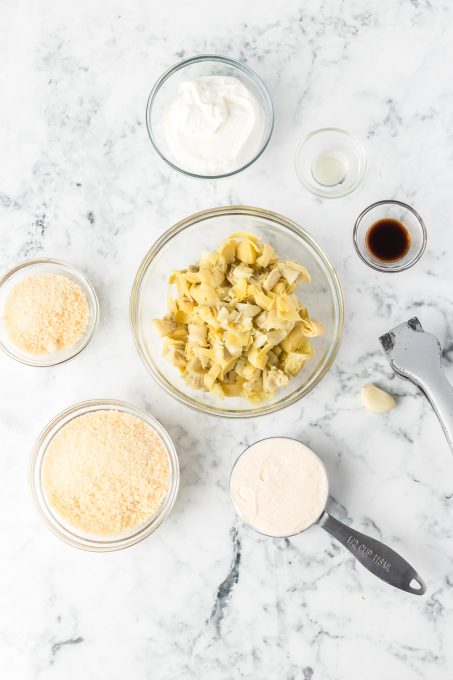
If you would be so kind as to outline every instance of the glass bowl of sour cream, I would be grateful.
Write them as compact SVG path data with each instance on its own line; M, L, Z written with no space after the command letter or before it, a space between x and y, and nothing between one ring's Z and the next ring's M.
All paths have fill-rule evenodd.
M156 151L170 166L187 175L199 178L220 178L239 172L255 162L265 149L271 136L274 121L273 106L268 90L258 75L246 65L226 57L215 55L201 55L184 60L169 69L157 80L149 96L146 112L146 122L150 139Z

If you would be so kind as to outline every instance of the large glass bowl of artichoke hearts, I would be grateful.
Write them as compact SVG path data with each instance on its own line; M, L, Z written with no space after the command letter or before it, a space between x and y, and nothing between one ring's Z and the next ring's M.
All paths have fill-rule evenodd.
M338 278L327 256L309 234L295 223L279 214L253 207L230 206L202 211L177 223L155 242L140 265L133 286L130 304L130 321L137 349L148 371L166 391L181 402L202 412L225 417L247 417L271 413L295 402L310 392L331 366L341 343L344 315L343 296Z

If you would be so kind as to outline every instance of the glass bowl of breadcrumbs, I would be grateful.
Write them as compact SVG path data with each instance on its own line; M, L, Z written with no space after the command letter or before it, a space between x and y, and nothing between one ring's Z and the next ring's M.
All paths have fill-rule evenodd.
M76 356L88 345L94 334L98 323L99 313L99 303L94 289L84 274L68 263L55 259L43 258L26 260L13 268L0 278L0 348L10 357L24 364L32 366L51 366L62 363Z
M29 477L32 495L39 515L50 530L61 539L74 547L95 552L113 551L132 546L147 537L157 529L170 513L178 492L180 475L177 454L171 439L162 425L148 413L128 403L112 400L95 400L76 404L58 415L46 426L36 442L30 462Z

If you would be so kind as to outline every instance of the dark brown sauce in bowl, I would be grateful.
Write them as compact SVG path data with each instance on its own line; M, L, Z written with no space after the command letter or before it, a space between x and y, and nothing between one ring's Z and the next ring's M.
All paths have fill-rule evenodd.
M384 262L393 262L401 259L408 253L411 242L411 238L409 232L403 223L393 218L382 218L370 226L365 236L366 246L368 250L375 258Z

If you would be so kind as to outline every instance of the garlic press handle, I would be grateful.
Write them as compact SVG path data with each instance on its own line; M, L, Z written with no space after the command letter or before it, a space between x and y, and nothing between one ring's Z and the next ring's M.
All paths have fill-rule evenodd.
M437 371L433 370L428 381L426 378L418 383L420 387L430 402L440 422L450 447L453 453L453 387L448 381L442 368L440 366Z

